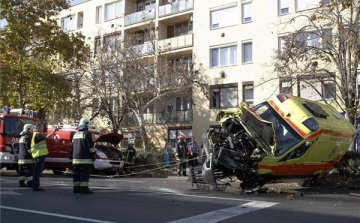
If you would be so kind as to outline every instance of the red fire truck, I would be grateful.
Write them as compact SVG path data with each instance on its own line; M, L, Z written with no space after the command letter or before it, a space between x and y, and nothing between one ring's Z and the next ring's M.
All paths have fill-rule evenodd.
M35 118L36 114L33 110L19 109L11 109L11 107L5 107L2 109L0 109L0 166L2 170L2 168L13 169L17 169L17 156L20 134L22 131L25 124L35 124L41 120Z

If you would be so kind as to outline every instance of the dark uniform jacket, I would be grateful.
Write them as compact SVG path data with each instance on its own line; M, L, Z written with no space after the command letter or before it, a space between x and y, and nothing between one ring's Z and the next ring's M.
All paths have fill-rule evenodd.
M130 164L134 164L135 159L136 155L136 150L132 147L130 145L126 151L126 163Z
M93 164L95 160L95 156L94 141L93 141L91 133L86 129L86 130L81 130L75 133L73 137L71 149L72 159L72 164L74 165L89 164Z
M18 160L18 164L20 165L29 164L33 164L34 162L34 161L30 152L31 148L31 138L29 134L25 134L23 135L22 135L19 141L19 145Z
M176 146L176 150L178 155L178 158L183 159L187 158L187 145L185 141L179 141Z

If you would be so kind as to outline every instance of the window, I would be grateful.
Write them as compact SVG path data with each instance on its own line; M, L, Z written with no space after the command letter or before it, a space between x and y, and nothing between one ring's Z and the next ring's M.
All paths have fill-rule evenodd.
M120 35L118 34L114 34L110 35L104 36L104 48L106 51L107 52L119 50L120 46Z
M83 12L79 12L77 16L77 28L79 29L83 28L83 23L84 19L83 16L84 16Z
M278 51L281 52L283 51L285 47L286 37L282 36L283 37L278 37Z
M237 7L236 6L232 7L209 12L210 13L211 25L211 29L215 29L229 26L236 25L237 23Z
M330 4L330 0L316 0L318 1L310 0L296 0L296 11L300 11L305 10L316 8L320 6L320 2L325 5L326 5Z
M101 38L99 37L95 37L94 42L94 53L97 54L101 52Z
M211 86L210 91L211 92L210 99L210 108L236 108L238 105L238 88L237 84L234 84L230 85Z
M244 82L242 88L243 86L243 99L249 106L253 106L254 104L254 86L252 82L246 82L248 83Z
M184 22L175 24L167 27L167 38L170 38L183 35L187 35L187 34L191 33L193 26L192 21L186 21Z
M186 71L191 71L191 67L192 57L190 56L184 56L184 57L172 59L170 61L170 66L173 68L174 72L179 71L181 71L180 72L185 70Z
M103 21L103 11L102 6L98 6L96 9L96 23L102 23Z
M279 0L279 15L288 14L289 12L290 0Z
M61 26L62 30L65 32L71 31L75 30L75 22L74 15L70 15L70 16L63 18L62 17Z
M190 99L187 97L176 97L176 111L187 111L191 110L191 106Z
M322 96L323 97L327 100L331 100L335 98L336 86L334 80L322 80L321 82L317 79L310 80L309 78L309 80L305 80L300 82L300 97L301 97L317 101L322 100ZM318 94L320 93L321 95Z
M291 79L280 79L280 93L290 94L291 95L293 94L292 85Z
M116 112L114 113L118 112L119 107L119 103L120 103L119 99L115 98L102 98L102 105L105 107L106 111L107 111Z
M249 63L253 61L252 54L252 43L243 43L243 63Z
M252 21L252 3L247 3L242 5L243 23L247 23Z
M122 3L123 2L120 1L116 2L108 4L105 5L105 21L106 21L120 17L122 14Z
M142 2L138 2L138 8L137 6L138 11L142 11L146 10L155 9L156 5L156 1L146 1Z
M325 99L328 100L335 99L336 86L334 82L332 81L324 81L324 83L322 85L322 92Z
M226 47L211 49L211 67L219 67L233 65L237 64L237 46L230 46Z

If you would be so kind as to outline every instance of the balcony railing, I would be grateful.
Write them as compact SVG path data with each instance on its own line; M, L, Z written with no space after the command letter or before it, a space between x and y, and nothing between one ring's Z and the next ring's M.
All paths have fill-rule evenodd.
M182 122L192 122L193 120L193 111L191 110L187 110L189 111L175 111L170 113L164 112L157 113L156 123L159 124L169 123Z
M172 50L187 47L193 46L193 35L192 33L190 34L184 35L166 39L158 41L158 47L163 50Z
M173 4L168 4L160 6L159 9L159 17L173 14L181 12L186 10L190 10L194 8L194 4L193 0L181 0L177 1L172 3Z
M155 17L155 8L152 9L141 11L127 15L125 16L124 20L125 26L142 22L156 18Z
M127 56L129 57L133 52L136 56L137 55L143 56L154 52L153 46L152 42L146 42L143 44L132 46L129 52L127 52Z
M126 126L132 126L139 125L139 123L135 115L130 115L128 116L124 119L123 124ZM150 114L143 114L144 120L144 124L151 124L155 121L153 120L154 118L154 114L148 113Z

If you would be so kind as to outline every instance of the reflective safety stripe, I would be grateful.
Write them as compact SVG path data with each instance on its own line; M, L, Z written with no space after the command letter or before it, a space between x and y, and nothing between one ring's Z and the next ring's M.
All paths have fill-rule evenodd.
M25 142L24 138L20 138L19 143L25 143Z
M80 186L80 182L73 182L73 186L78 187L76 186Z
M36 162L32 159L19 159L18 162L19 165L26 164L32 164Z
M33 180L33 177L31 176L27 177L25 177L28 182Z
M74 134L73 139L85 139L85 135L83 134Z
M80 187L88 187L88 182L80 182Z
M38 132L34 132L31 142L31 149L32 157L35 158L42 156L44 156L48 155L49 152L48 151L45 140L40 141L39 143L35 144L35 138L37 134L41 134Z
M91 160L93 159L73 159L72 162L74 164L92 164L95 162Z
M20 176L19 175L18 180L21 181L25 180L25 176Z

